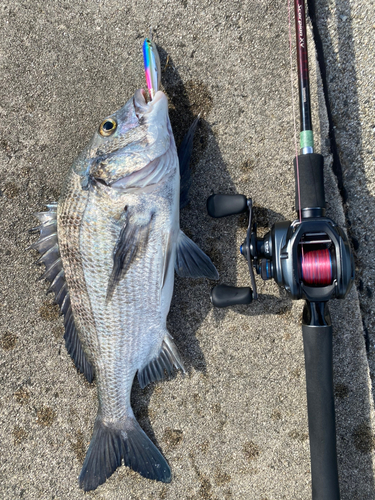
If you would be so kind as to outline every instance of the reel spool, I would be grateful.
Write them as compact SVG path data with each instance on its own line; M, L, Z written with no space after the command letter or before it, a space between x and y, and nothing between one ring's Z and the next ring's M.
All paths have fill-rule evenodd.
M300 258L301 274L301 279L303 283L309 286L322 286L331 285L333 280L333 260L332 255L329 249L325 248L326 249L310 250L306 252L302 249Z
M332 284L337 274L336 257L333 244L327 234L316 235L306 234L300 242L299 267L300 278L304 285L314 287L324 287Z

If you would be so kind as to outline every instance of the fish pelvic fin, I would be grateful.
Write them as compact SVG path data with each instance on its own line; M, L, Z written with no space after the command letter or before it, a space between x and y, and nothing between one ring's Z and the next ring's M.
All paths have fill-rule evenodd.
M86 456L79 478L79 485L85 491L94 490L108 479L122 463L123 459L125 465L146 478L167 483L171 482L171 471L166 460L158 449L141 428L134 417L128 417L118 422L107 424L98 416L95 422L92 438Z
M64 324L65 330L64 339L67 350L79 372L85 374L87 381L91 383L94 377L94 369L85 356L74 321L70 298L60 254L57 232L57 202L47 205L48 211L35 214L41 224L30 231L35 232L39 231L40 234L39 239L28 248L37 250L41 255L37 262L38 264L45 263L45 271L41 278L51 282L46 294L54 292L55 297L55 303L59 305L61 313L64 317Z
M149 383L158 381L166 378L166 373L170 376L175 368L185 373L185 370L181 358L170 334L167 332L163 340L161 348L158 355L151 360L145 367L138 371L137 377L141 388L145 388Z
M117 285L121 279L126 273L139 252L146 246L148 239L153 217L152 213L150 218L146 223L140 224L135 223L128 219L125 224L120 233L113 252L113 266L107 289L106 299L107 303L111 300Z
M217 270L209 257L189 238L181 231L180 232L177 241L177 250L176 255L175 270L179 276L183 277L198 278L204 277L210 279L217 280L219 277Z

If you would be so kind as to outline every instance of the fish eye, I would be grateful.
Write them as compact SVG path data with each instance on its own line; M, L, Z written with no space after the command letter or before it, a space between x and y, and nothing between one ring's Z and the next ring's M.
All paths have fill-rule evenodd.
M101 136L106 137L110 136L115 131L117 127L117 123L114 119L110 118L102 122L99 128L99 132Z

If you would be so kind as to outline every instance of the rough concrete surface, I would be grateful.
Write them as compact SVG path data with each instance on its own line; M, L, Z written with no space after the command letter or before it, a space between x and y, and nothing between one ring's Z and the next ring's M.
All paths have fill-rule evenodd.
M355 251L357 270L357 285L363 322L371 376L375 376L375 341L374 330L375 326L374 303L375 281L374 251L375 233L375 152L374 148L375 130L375 63L374 54L375 24L375 2L358 2L317 0L315 8L315 24L321 38L327 82L328 102L331 109L333 133L337 144L337 163L341 171L342 191L345 203L345 212Z
M255 304L214 311L209 301L210 282L177 279L168 325L190 373L142 390L134 383L133 406L140 424L163 451L172 468L173 480L169 486L149 481L123 467L95 491L84 495L76 482L89 443L97 408L96 389L77 373L63 345L63 323L45 290L48 285L37 280L41 270L33 265L37 255L24 250L36 238L26 232L37 223L32 213L42 210L44 204L57 199L67 170L103 118L121 106L144 82L141 47L151 25L160 50L163 70L162 84L170 100L170 116L178 143L198 112L203 114L195 146L191 203L181 214L181 227L213 258L223 282L248 285L246 263L237 250L247 231L244 217L212 221L205 212L206 199L212 192L239 192L253 197L261 233L278 220L294 218L293 129L286 2L276 1L95 1L15 1L1 3L0 58L1 62L0 109L1 220L0 357L1 388L0 411L0 497L6 499L235 499L266 500L311 498L310 467L301 322L303 302L292 302L274 283L257 281L261 299ZM362 19L362 1L329 2L318 18L325 49L335 53L334 37L343 22L350 50L346 51L347 72L334 61L328 65L335 83L329 99L344 91L347 101L334 110L340 155L356 155L362 189L357 193L350 161L342 164L347 195L343 208L329 148L329 126L312 36L309 41L314 129L317 149L325 155L327 214L344 226L348 217L359 244L357 251L360 299L355 286L346 301L333 301L330 308L334 327L334 376L337 418L337 437L341 493L344 500L374 499L374 419L372 389L362 324L363 308L367 327L372 324L373 265L369 246L374 240L371 213L374 187L371 142L374 124L370 43L374 40L373 13ZM350 71L353 85L339 89Z

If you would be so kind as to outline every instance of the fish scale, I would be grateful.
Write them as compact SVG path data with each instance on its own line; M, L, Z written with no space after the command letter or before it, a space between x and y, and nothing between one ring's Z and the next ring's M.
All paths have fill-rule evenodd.
M102 377L102 365L97 366L98 389L100 400L100 411L104 418L114 419L123 417L130 408L130 390L136 371L144 365L149 357L149 346L156 344L159 352L165 332L159 328L160 319L157 313L158 296L160 288L161 271L153 265L155 250L160 244L160 239L156 238L148 245L147 252L137 259L125 277L119 284L110 302L106 304L106 291L113 264L112 252L120 233L120 228L115 232L108 222L117 215L118 210L122 210L123 203L115 210L111 207L99 208L93 199L88 205L83 219L81 233L82 259L86 284L89 296L95 296L95 303L92 307L96 328L92 334L97 337L98 348L101 352L105 368L106 377ZM143 297L147 297L151 309L149 315L143 304ZM153 341L149 338L148 331L158 332ZM121 350L122 346L127 346L125 358ZM107 383L108 378L115 382L111 385ZM140 314L142 314L142 321L140 324ZM135 351L139 356L134 356ZM114 394L120 395L114 398Z

